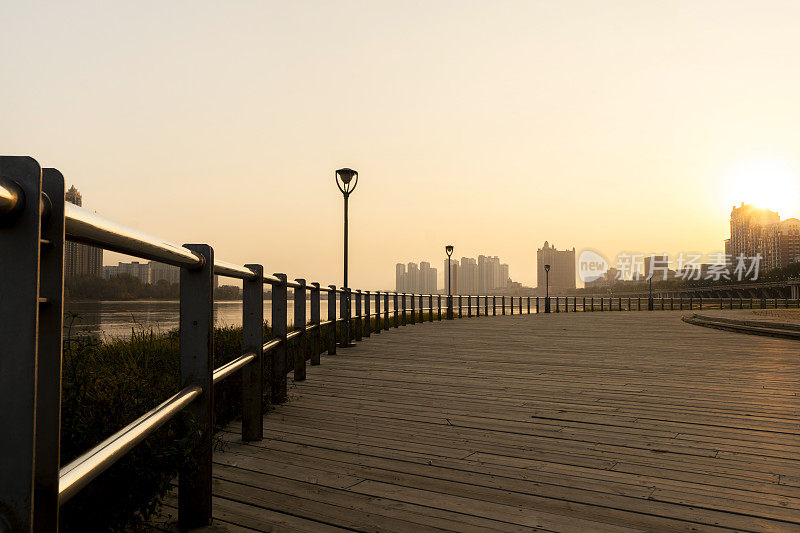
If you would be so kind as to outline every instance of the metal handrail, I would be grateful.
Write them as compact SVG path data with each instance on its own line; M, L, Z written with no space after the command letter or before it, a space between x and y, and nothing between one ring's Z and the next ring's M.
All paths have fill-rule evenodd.
M200 268L203 264L203 260L198 255L184 247L173 244L121 224L85 209L67 202L64 206L65 218L65 234L68 239L118 252L185 268Z
M248 353L243 355L242 355L237 358L214 370L212 375L213 383L216 383L223 380L242 368L252 361L256 358L256 354L252 353Z
M59 470L58 499L61 506L101 473L111 466L137 444L151 434L187 406L203 392L201 387L194 385L184 389L146 413L63 467Z

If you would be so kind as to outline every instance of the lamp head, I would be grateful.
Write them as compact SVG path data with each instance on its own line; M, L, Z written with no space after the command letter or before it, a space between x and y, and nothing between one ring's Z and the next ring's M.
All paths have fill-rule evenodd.
M550 268L550 265L549 264L545 264L544 267L547 272L549 272Z
M355 189L358 179L358 172L349 168L343 168L335 171L335 178L337 185L344 194L348 194Z
M446 245L445 249L448 256L449 258L452 254L454 249L453 245Z

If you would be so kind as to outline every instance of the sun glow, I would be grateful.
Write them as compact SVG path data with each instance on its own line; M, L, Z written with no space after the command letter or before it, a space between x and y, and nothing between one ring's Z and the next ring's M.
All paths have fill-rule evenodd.
M782 219L800 216L800 175L795 167L788 161L780 159L753 159L741 163L731 168L724 179L723 185L728 205L738 205L742 202L779 212Z

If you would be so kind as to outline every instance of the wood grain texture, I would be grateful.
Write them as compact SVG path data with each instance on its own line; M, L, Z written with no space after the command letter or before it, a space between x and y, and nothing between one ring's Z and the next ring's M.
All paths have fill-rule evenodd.
M264 531L281 529L383 531L449 530L454 531L664 531L800 531L800 359L797 341L744 335L698 327L680 321L681 311L497 316L420 324L390 331L334 356L323 356L322 365L309 368L307 382L290 382L289 400L264 418L264 441L242 443L238 421L222 433L223 445L214 455L214 502L218 524Z

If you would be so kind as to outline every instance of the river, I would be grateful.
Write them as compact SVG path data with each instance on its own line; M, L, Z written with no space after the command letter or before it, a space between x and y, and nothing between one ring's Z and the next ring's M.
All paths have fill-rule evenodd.
M159 300L135 300L133 301L74 301L65 303L65 316L64 323L65 335L89 334L109 338L130 336L132 328L143 328L147 330L166 331L177 328L179 319L179 301ZM242 301L216 301L214 305L214 319L217 326L227 325L240 326L242 322ZM264 316L266 321L271 321L271 301L267 300L264 303ZM327 302L324 298L321 302L321 320L327 319ZM294 311L293 301L288 300L288 322L291 324ZM310 307L305 314L310 318Z

